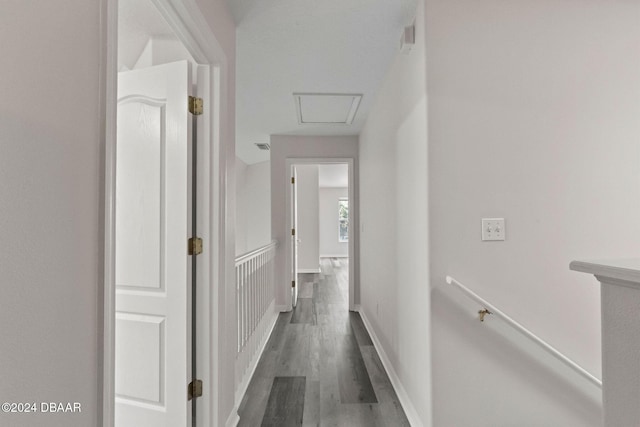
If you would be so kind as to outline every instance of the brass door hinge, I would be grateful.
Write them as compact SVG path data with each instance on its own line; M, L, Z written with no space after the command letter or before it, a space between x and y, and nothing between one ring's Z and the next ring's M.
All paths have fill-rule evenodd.
M203 114L203 99L197 97L189 96L188 103L188 108L190 113L194 115L199 115Z
M295 282L296 284L295 280L293 281L292 282L292 288L295 288Z
M197 237L193 237L188 240L188 254L191 255L198 255L202 253L203 247L203 242L201 238Z
M294 236L295 236L295 229L292 229L291 231L291 235Z
M291 177L291 184L295 184L295 177Z
M195 379L188 386L188 400L191 400L198 397L201 397L203 393L203 384L202 380Z

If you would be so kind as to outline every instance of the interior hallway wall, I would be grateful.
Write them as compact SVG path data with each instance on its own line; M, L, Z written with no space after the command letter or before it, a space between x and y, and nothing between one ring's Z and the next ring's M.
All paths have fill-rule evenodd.
M361 275L362 312L371 326L390 362L402 388L398 393L404 398L405 410L413 425L431 426L430 327L429 305L430 297L428 282L429 268L427 187L427 148L424 7L421 1L416 14L416 43L409 54L398 54L379 92L360 137L360 149Z
M334 188L320 187L319 192L319 251L320 257L348 257L348 242L339 242L339 236L338 203L340 199L348 199L348 188Z
M251 250L267 244L271 242L271 208L270 161L266 161L258 163L252 164L247 167L245 184L246 196L249 200L246 217L247 219L246 227L247 233L247 249Z
M640 59L640 3L633 1L603 2L595 0L528 0L515 3L505 0L427 0L427 35L430 211L433 359L434 425L478 426L527 425L597 426L602 422L598 389L536 349L529 350L512 333L496 331L502 322L492 319L481 324L476 320L478 307L445 285L446 274L456 278L594 374L600 376L600 292L595 279L568 270L571 259L634 257L640 252ZM482 243L480 237L481 217L506 217L506 242Z
M296 237L298 240L298 273L319 273L319 188L319 174L318 165L296 165L297 177L296 176L297 193L297 221Z
M83 412L51 415L39 412L30 414L0 413L0 425L23 426L86 426L98 424L99 362L98 345L100 313L96 304L102 288L103 227L101 167L103 144L101 135L103 88L100 80L104 38L101 28L102 1L71 0L64 3L22 0L3 2L0 17L0 56L4 65L0 83L0 243L0 322L3 332L0 348L0 393L3 402L79 402Z
M171 38L157 38L151 37L134 65L133 69L145 68L150 66L168 63L183 60L189 61L192 65L193 82L197 82L197 73L194 66L195 61L183 44L179 40Z
M236 191L236 219L235 242L235 250L236 256L244 254L249 250L247 239L248 232L247 228L248 220L250 197L247 193L247 188L246 179L248 165L241 160L240 158L236 157L235 165Z
M237 201L236 224L236 254L239 255L258 248L271 242L271 214L270 205L271 201L270 176L270 162L266 161L248 165L240 159L236 158L236 197Z

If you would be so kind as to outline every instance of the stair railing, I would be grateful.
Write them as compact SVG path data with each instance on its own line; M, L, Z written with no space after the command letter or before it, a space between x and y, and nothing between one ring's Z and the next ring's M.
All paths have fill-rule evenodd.
M455 279L450 276L446 276L446 283L454 286L463 292L467 296L478 303L483 308L478 312L480 321L483 321L487 315L494 315L502 320L512 328L535 343L549 353L598 387L602 389L602 381L596 377L552 346L537 336L519 323Z
M255 369L261 352L268 338L276 318L274 291L274 260L277 241L272 241L271 243L236 257L235 264L236 289L235 298L237 317L237 329L236 380L236 400L241 399L247 387L252 374Z

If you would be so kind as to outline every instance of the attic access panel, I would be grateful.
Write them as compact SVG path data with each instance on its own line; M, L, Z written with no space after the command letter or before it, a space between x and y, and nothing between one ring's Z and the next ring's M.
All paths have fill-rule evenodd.
M312 93L293 93L294 99L296 105L298 122L300 124L322 124L345 125L352 124L356 114L362 98L362 94Z

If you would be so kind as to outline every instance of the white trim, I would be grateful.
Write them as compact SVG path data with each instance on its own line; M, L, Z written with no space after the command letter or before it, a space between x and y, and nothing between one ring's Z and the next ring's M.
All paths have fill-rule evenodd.
M268 244L240 255L236 256L235 261L235 267L237 267L241 264L249 260L250 259L262 254L267 253L271 249L276 249L278 241L273 240Z
M225 427L235 427L239 424L240 418L235 409L229 416L225 424Z
M411 426L416 427L424 427L412 402L402 384L379 340L364 311L358 307L358 310L365 326L371 338L379 357L397 395L403 409Z
M283 304L285 305L276 305L275 308L276 311L281 313L284 312L288 312L292 310L292 309L291 305Z
M315 269L298 269L298 273L320 273L321 271L320 267Z
M348 197L350 201L350 216L349 239L348 243L349 251L348 257L353 261L349 263L349 299L348 306L350 311L355 311L356 297L355 289L359 287L357 281L357 275L356 242L358 238L359 220L358 200L356 192L355 161L355 157L338 157L334 158L326 157L312 157L308 158L285 158L285 176L289 176L292 166L304 164L348 164L348 173L349 177L348 186ZM285 192L285 221L286 225L285 230L289 230L292 228L291 185L287 185ZM284 274L289 275L292 270L291 265L291 239L285 239L283 246L285 257L285 267ZM288 311L292 311L292 306L288 304ZM288 295L290 291L287 289L284 295ZM284 284L288 282L283 280Z
M183 0L177 3L170 0L152 0L154 5L172 28L176 35L197 62L203 67L206 80L202 85L198 81L198 90L207 103L203 137L199 142L199 194L205 194L198 206L199 227L205 240L205 251L210 255L200 258L198 277L199 308L198 349L198 376L204 379L218 378L219 363L217 350L220 342L224 340L225 322L220 323L213 314L222 309L229 309L218 299L219 283L227 283L228 266L224 236L226 224L225 196L226 152L221 136L221 124L227 121L228 65L226 55L194 0ZM118 0L101 0L103 14L101 18L104 52L104 69L101 77L104 93L105 142L104 175L104 281L104 293L98 302L102 310L103 333L99 347L102 369L99 380L101 409L98 413L98 424L104 427L114 427L115 393L114 383L115 369L115 264L115 140L116 136ZM219 383L207 381L205 394L198 406L198 425L215 425L221 417L218 412Z
M323 254L325 255L320 255L320 258L349 258L349 255L341 254L337 254L333 255L329 254ZM355 309L354 311L356 311Z
M98 380L99 394L98 411L98 424L104 427L113 427L115 422L115 267L115 179L116 155L115 148L117 113L117 34L118 4L117 0L101 0L101 36L103 49L102 56L104 68L101 72L101 83L104 94L103 102L101 106L104 110L104 173L102 185L104 201L104 238L103 293L98 302L102 317L101 322L102 330L98 335L102 340L98 342L98 355L102 368Z

